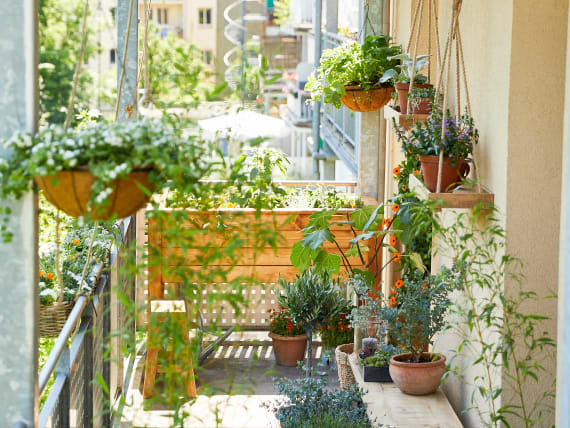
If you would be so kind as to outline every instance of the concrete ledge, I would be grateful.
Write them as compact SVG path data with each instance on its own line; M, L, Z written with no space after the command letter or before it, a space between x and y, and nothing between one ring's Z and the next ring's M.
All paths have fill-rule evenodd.
M459 428L463 427L444 393L439 389L436 393L425 396L415 396L404 394L392 383L364 382L360 366L356 354L352 354L349 359L356 380L360 387L366 391L363 400L367 406L367 411L370 418L383 426L402 428L438 428Z

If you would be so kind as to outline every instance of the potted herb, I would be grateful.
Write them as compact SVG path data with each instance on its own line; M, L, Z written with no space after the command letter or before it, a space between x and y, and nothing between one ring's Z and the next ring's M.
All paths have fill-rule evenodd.
M306 336L303 327L294 322L288 312L282 306L278 309L270 310L269 336L272 340L275 357L277 364L283 366L296 366L298 361L303 361L306 348Z
M435 107L428 120L423 124L417 122L408 134L400 127L395 125L397 137L401 143L404 151L413 156L418 156L421 164L421 169L424 181L430 192L436 192L439 163L439 153L443 150L443 162L441 176L441 189L444 193L449 191L469 173L469 167L466 160L473 152L474 145L478 142L479 133L474 124L473 118L466 114L457 119L448 110L444 122L442 109ZM442 130L446 133L442 139Z
M400 71L391 70L386 74L395 80L395 86L398 96L400 109L400 113L404 114L408 114L408 101L410 101L410 110L411 114L428 114L431 110L431 100L433 97L433 85L429 84L427 76L420 73L421 69L429 64L428 55L420 55L416 57L415 72L414 67L413 60L408 53L403 53L389 58L392 60L400 60L401 64L396 66ZM410 83L413 73L414 81L412 93L410 93Z
M321 64L317 71L316 77L310 76L304 90L311 91L312 101L321 100L326 104L331 104L338 108L343 104L353 111L361 112L378 110L388 103L394 90L393 84L390 80L393 75L385 76L386 71L395 68L398 64L398 60L392 58L401 52L401 47L390 43L389 37L384 35L367 37L364 44L360 45L356 42L348 43L333 49L325 50L321 58Z
M359 359L362 366L363 376L364 381L369 382L393 382L389 372L389 365L391 357L399 353L398 349L392 345L384 344L375 350L362 350L359 354Z
M446 280L445 271L437 276L424 274L417 270L403 276L403 285L393 293L390 304L383 306L379 312L379 316L388 321L390 326L390 336L400 348L409 350L409 352L392 356L389 367L390 375L394 382L402 392L414 395L426 395L436 391L443 375L446 371L445 356L439 354L424 352L427 345L433 343L434 336L446 326L446 316L451 303L448 297L451 288Z
M289 282L279 279L284 292L278 297L278 301L289 313L293 321L304 328L307 342L307 359L306 370L307 376L311 377L312 336L316 329L327 320L339 314L347 305L347 301L341 295L337 282L333 281L327 272L317 273L312 269L308 269L296 276L295 281Z
M181 181L189 177L191 165L183 166L184 159L195 158L195 149L190 142L193 137L183 138L181 130L171 119L159 120L147 120L113 123L99 122L73 130L51 125L42 129L36 134L18 133L1 144L12 151L10 159L0 161L0 197L5 198L17 198L30 189L32 181L36 182L48 201L73 217L88 216L92 219L124 218L128 216L147 204L153 190L162 190L175 180ZM8 232L3 229L5 240Z

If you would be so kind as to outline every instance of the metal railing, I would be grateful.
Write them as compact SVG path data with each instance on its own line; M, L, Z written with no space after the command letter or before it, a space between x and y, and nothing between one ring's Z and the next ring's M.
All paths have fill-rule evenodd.
M124 392L123 383L122 350L124 338L115 337L111 343L110 334L111 330L129 331L134 342L135 325L126 323L125 310L115 293L110 292L116 286L121 287L122 293L134 301L135 285L134 280L120 274L123 261L117 247L112 247L107 265L100 267L97 281L96 292L91 296L80 296L57 339L51 352L39 375L39 394L43 394L51 377L54 376L54 381L39 414L39 427L110 427L112 423L112 408L115 402ZM136 242L136 230L134 218L123 220L121 227L121 245L127 247L132 242Z

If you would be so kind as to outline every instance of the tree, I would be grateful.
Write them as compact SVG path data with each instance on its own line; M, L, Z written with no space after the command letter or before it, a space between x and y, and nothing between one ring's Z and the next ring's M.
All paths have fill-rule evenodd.
M73 78L78 58L81 35L81 26L84 2L80 0L40 0L39 17L39 51L40 111L42 121L49 123L63 123L65 120L73 82ZM87 107L89 98L89 85L92 80L88 72L83 71L80 76L75 106L77 111ZM85 61L97 51L97 45L88 34L84 56ZM88 27L88 32L92 32Z

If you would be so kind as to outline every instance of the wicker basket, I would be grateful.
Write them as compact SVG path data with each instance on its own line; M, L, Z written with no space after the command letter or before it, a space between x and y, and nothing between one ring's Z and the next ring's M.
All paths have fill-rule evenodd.
M353 343L340 345L336 348L335 353L337 363L339 380L341 389L345 389L356 383L356 379L355 378L350 364L349 357L353 351Z
M35 177L36 182L48 201L72 217L78 217L90 214L93 220L109 220L115 215L119 218L125 218L130 216L148 203L150 196L140 188L152 189L148 179L150 169L136 170L130 173L126 179L117 179L113 184L113 193L108 197L109 205L99 207L93 212L87 207L91 197L91 190L96 178L86 167L75 170L59 172L56 176L44 177Z
M39 318L39 331L40 337L57 337L61 331L73 308L75 301L70 302L64 302L58 303L58 302L48 305L40 305Z
M384 88L382 87L377 87L366 90L363 89L359 86L345 86L346 94L341 99L341 103L354 112L367 112L380 110L382 108L390 101L392 92L395 92L393 87Z

